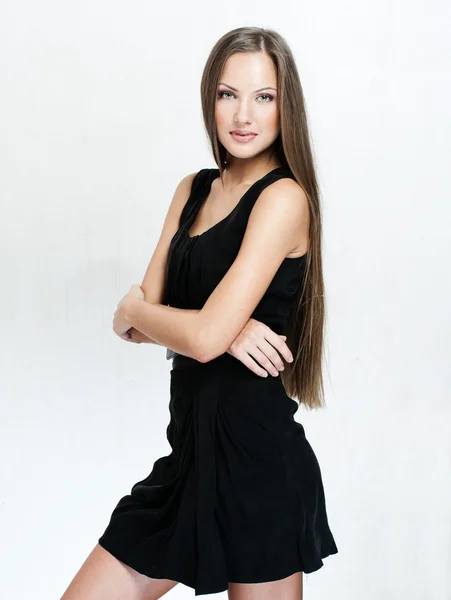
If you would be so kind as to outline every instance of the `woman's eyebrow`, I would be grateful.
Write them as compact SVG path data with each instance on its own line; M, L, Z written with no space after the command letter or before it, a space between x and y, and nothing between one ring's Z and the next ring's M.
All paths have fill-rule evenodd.
M256 92L262 91L267 89L271 89L275 91L277 91L276 88L274 88L270 86L268 86L261 88L253 91ZM238 92L238 89L235 88L224 82L219 82L218 85L225 85L231 89L236 92Z

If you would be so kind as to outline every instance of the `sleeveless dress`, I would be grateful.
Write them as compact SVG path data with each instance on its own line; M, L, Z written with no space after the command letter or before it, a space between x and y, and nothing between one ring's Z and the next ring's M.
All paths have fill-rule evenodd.
M167 349L167 357L173 359L170 375L169 422L166 433L172 452L155 460L150 474L132 486L130 493L121 498L113 511L108 525L98 543L121 561L149 577L171 579L193 588L196 596L227 591L228 582L257 583L282 579L298 571L310 573L323 566L322 558L338 552L328 521L320 467L302 426L293 418L299 404L286 394L279 375L261 378L227 352L205 364ZM179 228L169 245L164 304L185 309L200 309L232 264L239 250L251 209L263 189L280 178L294 177L288 167L278 167L259 179L247 190L231 213L200 235L190 236L188 232L220 169L201 169L193 180L190 196L181 214ZM252 316L282 335L291 309L296 302L305 263L305 256L284 259Z

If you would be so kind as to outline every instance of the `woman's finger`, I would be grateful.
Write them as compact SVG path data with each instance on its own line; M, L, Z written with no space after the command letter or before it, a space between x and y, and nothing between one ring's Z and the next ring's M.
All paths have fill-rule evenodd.
M248 368L257 375L263 377L268 377L268 372L250 356L248 352L242 350L238 352L229 351L230 354L236 358L241 362ZM273 365L271 369L274 369Z
M247 353L259 363L267 372L273 376L277 376L281 370L283 370L284 366L283 362L277 352L263 339L258 345L254 345L247 349Z
M292 362L293 358L292 354L289 348L285 342L287 336L283 336L277 334L272 330L266 326L265 334L265 338L269 343L270 345L274 347L277 352L288 362ZM280 339L284 337L285 340ZM262 351L265 351L264 347Z
M251 346L246 348L247 352L257 360L266 369L275 369L278 371L283 370L284 366L284 362L278 351L265 339L261 339Z

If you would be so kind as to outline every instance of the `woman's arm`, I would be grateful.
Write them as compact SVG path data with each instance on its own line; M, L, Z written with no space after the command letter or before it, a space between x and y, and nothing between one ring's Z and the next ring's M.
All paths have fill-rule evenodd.
M144 294L144 298L147 302L154 303L162 303L164 294L166 281L165 280L169 247L172 239L179 228L181 214L191 192L192 182L197 173L191 173L183 178L177 186L167 212L158 241L145 273L143 280L140 286Z
M130 341L136 343L149 343L153 344L162 345L157 342L136 329L132 327L129 331L130 336L129 340L125 341Z
M129 331L130 335L130 339L129 341L137 343L150 343L158 345L163 345L163 344L149 337L137 329L133 327ZM190 309L189 312L200 312L200 309Z
M143 280L140 287L143 291L145 300L151 303L160 304L163 300L165 285L166 266L169 246L172 239L179 227L181 213L191 192L192 182L196 174L195 172L184 177L177 186L167 212L160 236L152 256L146 270ZM137 343L150 343L164 346L165 345L133 327L129 330L131 336L129 341Z

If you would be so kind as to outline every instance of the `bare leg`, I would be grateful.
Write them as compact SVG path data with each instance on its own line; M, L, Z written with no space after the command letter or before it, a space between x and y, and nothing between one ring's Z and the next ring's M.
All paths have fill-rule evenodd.
M229 583L227 592L229 600L302 600L303 594L303 572L299 571L283 579L275 581L260 583L245 584L239 583Z
M166 579L153 579L137 572L117 559L97 543L82 565L60 600L157 600L175 586L178 582Z

